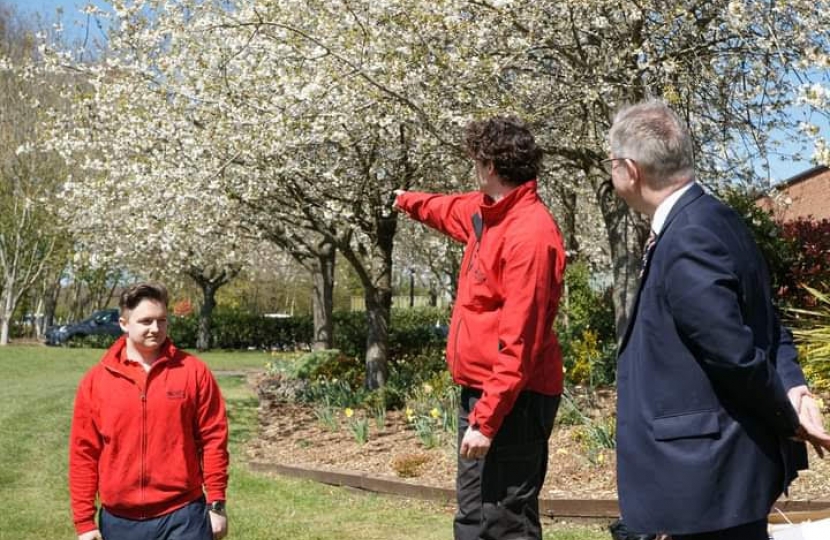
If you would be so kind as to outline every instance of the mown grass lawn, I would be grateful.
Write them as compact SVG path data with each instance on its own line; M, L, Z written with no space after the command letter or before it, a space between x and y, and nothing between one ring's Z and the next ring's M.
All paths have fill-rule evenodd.
M74 539L68 500L67 475L67 442L75 389L82 375L102 355L100 350L52 348L36 346L0 347L0 371L3 375L0 387L0 499L3 503L3 518L0 524L0 540ZM256 431L257 396L244 384L244 378L236 375L219 375L219 381L227 401L231 426L231 480L229 490L230 537L242 540L304 540L331 539L378 540L408 538L429 540L451 538L451 509L424 502L362 494L305 481L254 474L247 470L241 447ZM222 372L261 367L271 358L263 353L218 352L201 355L213 369ZM545 538L563 540L607 540L608 534L598 527L549 525Z

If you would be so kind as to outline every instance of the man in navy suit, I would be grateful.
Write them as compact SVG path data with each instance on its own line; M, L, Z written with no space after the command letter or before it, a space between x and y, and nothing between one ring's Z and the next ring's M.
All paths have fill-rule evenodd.
M781 329L770 296L770 283L764 259L740 216L695 184L692 142L683 122L661 101L648 101L620 110L610 131L611 154L608 163L615 191L631 208L650 217L652 233L645 255L640 288L630 322L619 349L617 430L618 484L621 512L630 531L670 533L674 540L767 540L767 517L773 504L807 461L803 440L830 450L830 437L815 418L816 408L787 340L787 333Z

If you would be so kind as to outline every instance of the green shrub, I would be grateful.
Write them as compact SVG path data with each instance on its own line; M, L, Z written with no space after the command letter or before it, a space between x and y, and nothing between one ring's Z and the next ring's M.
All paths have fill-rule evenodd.
M194 349L196 346L198 331L198 317L194 315L184 316L176 316L172 315L169 317L168 334L173 342L178 347L185 349Z
M386 386L366 393L363 399L363 406L370 410L374 411L376 418L381 417L381 410L385 424L385 411L400 409L404 406L406 397L406 391L398 385L394 379L388 382Z
M211 324L211 347L218 349L246 349L250 348L292 350L297 346L306 346L313 341L313 319L309 316L298 316L286 318L269 318L236 310L218 309L213 313ZM433 349L443 350L445 339L435 325L445 325L448 317L447 309L440 308L419 308L415 309L393 309L391 316L391 324L389 332L389 350L392 357L408 354L417 354L424 350ZM365 312L340 312L333 313L334 330L333 337L334 346L348 357L361 358L365 357L367 329ZM169 331L171 337L177 345L183 348L195 348L198 332L198 313L193 313L184 317L171 316Z
M268 349L293 350L296 346L310 343L313 335L313 322L310 316L300 316L285 318L270 318L241 311L216 309L212 315L211 324L211 347L217 349ZM170 321L169 334L177 346L184 348L195 348L198 332L198 314L194 313L183 317L171 316Z
M339 371L331 366L341 363L345 358L339 350L332 349L330 350L317 350L304 354L295 360L293 367L293 371L288 374L301 379L316 379L321 376L329 375L329 378L335 378L333 372Z
M578 260L568 265L565 277L567 288L567 299L563 298L556 322L556 332L562 349L566 380L573 384L605 385L613 383L615 379L616 359L616 338L613 305L610 288L603 291L594 289L591 285L591 273L587 263Z
M391 359L420 352L429 349L443 350L446 342L439 328L448 322L449 312L444 308L427 307L414 309L392 309L389 333L389 351ZM334 316L334 345L346 355L363 358L365 356L367 331L366 314L362 312L336 312Z
M811 288L806 288L815 300L816 307L809 310L799 309L791 309L790 313L796 317L793 323L795 327L793 332L799 348L800 361L811 386L815 389L830 390L830 292L824 292Z
M66 342L66 346L73 348L86 348L107 349L113 345L118 338L118 336L113 336L101 334L97 335L89 335L81 337L75 337L70 339Z
M722 200L731 207L741 216L748 227L767 262L774 292L787 281L787 277L794 255L794 246L783 236L780 224L776 222L772 214L768 211L761 208L756 204L757 192L743 188L733 186L718 193Z

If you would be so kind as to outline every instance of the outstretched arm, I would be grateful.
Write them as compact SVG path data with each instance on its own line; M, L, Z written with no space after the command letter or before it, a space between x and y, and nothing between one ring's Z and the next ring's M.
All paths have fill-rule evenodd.
M477 209L476 201L480 194L473 193L450 195L443 195L395 190L395 200L393 204L393 208L404 212L417 221L421 222L445 234L462 243L466 243L472 231L472 223L473 215Z

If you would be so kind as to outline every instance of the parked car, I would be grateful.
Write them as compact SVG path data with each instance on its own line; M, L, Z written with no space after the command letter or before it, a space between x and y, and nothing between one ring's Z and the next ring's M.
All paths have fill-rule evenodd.
M45 333L46 345L62 345L73 339L77 339L92 335L103 335L118 336L123 334L119 324L119 309L106 309L96 311L89 317L79 322L70 323L63 325L53 326L47 329Z

